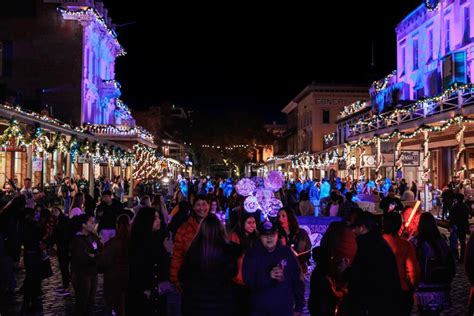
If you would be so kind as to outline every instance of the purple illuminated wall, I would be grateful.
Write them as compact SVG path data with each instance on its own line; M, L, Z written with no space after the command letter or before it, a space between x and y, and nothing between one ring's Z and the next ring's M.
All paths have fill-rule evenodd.
M442 83L442 58L449 54L462 51L466 51L466 65L467 81L471 83L472 61L474 55L470 53L473 41L470 36L473 34L471 18L474 4L469 0L442 0L436 9L431 10L422 4L402 21L396 28L397 40L397 81L406 83L410 86L404 94L403 99L417 100L421 97L430 97L438 94L443 90Z

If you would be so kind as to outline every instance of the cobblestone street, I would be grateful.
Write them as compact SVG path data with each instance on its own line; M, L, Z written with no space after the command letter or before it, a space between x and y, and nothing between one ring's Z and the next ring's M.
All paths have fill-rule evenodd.
M71 286L71 296L61 297L56 294L56 288L61 285L61 279L56 258L53 258L52 261L54 276L43 281L42 289L44 293L42 311L22 313L22 295L17 294L15 298L15 311L13 315L30 315L35 316L46 315L50 316L69 315L73 315L74 299L74 294ZM442 314L448 316L466 316L466 308L469 291L469 285L462 265L458 265L456 276L453 283L452 292L452 300L453 304L451 308ZM105 315L102 287L102 276L99 274L99 285L97 293L95 311L95 315ZM19 287L23 282L24 274L22 272L19 277ZM306 281L306 299L309 295L309 283ZM310 315L305 307L304 315ZM415 310L412 315L418 315Z
M34 312L22 310L23 296L16 293L15 302L15 316L18 315L38 316L42 315L49 316L73 315L74 303L74 292L71 284L71 295L62 297L56 293L56 289L62 285L61 276L58 265L57 259L55 256L51 261L54 275L50 278L43 281L42 283L43 299L42 310ZM102 286L102 275L99 275L99 285L97 290L95 315L103 315L105 314L103 310L104 304ZM18 288L23 282L24 274L23 270L19 277ZM19 287L16 292L18 293Z

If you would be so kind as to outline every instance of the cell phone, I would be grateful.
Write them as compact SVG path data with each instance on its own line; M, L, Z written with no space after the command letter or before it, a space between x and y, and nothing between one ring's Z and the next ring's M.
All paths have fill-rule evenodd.
M91 244L93 251L94 254L97 254L98 250L98 246L96 241L93 241Z

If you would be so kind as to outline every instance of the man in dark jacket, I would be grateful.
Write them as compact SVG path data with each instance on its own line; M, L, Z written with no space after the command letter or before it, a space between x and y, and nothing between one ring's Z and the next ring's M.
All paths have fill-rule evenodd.
M71 230L69 219L61 210L59 207L54 207L52 212L57 222L53 230L53 240L56 245L57 249L57 254L62 280L62 288L58 288L58 295L63 296L70 295L69 289L70 279L70 259L69 248L70 244L73 234Z
M75 221L74 226L77 231L72 239L70 247L71 261L71 272L75 295L75 315L91 315L94 307L98 278L98 267L97 260L102 250L102 245L95 233L95 222L94 218L85 214L80 214Z
M115 236L115 229L116 221L117 217L123 213L123 205L117 200L113 199L112 192L109 190L107 190L102 193L102 201L99 205L96 210L96 217L99 223L98 228L98 232L100 236L102 243L104 244L110 239Z
M380 209L382 209L384 214L388 213L393 211L400 212L403 210L403 205L398 197L396 197L394 188L390 188L388 196L385 197L381 200L380 205Z
M261 226L260 233L260 241L245 255L243 263L243 276L244 282L251 292L251 316L258 316L270 315L278 316L301 315L304 304L304 283L302 277L301 270L297 259L289 247L278 244L278 236L276 224L266 220Z
M441 195L443 207L442 205L442 218L443 220L447 218L449 212L450 212L454 202L455 198L454 191L451 186L449 186L443 190L443 192Z
M346 276L349 282L348 289L348 314L356 316L359 315L388 315L392 316L400 315L399 307L401 296L401 289L399 275L395 257L389 246L385 241L379 231L373 214L365 212L358 218L353 225L353 230L357 237L357 243L358 249L351 267L346 270Z
M451 211L449 215L450 226L456 226L457 230L457 235L460 245L460 256L458 256L458 252L456 248L456 256L459 260L460 263L464 261L464 257L466 241L466 235L469 231L469 219L470 211L468 206L464 202L464 194L456 194L456 202L453 206Z

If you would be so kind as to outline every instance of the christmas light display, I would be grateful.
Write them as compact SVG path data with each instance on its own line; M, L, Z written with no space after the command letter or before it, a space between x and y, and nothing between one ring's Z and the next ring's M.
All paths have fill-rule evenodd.
M389 82L392 78L396 76L396 70L393 71L388 75L384 78L380 80L375 81L372 83L372 87L375 89L376 93L378 93L383 90L386 89Z
M87 131L94 134L100 135L123 136L133 137L135 136L154 143L154 137L147 130L140 126L133 127L123 126L118 126L107 124L92 124L86 123L88 124L83 125L83 131Z
M339 119L355 113L360 111L368 106L369 104L368 102L356 101L356 102L344 107L344 110L339 113L338 117Z
M58 10L65 19L78 18L76 19L85 18L93 18L112 38L118 50L117 56L124 56L126 53L124 49L120 44L117 38L117 34L107 23L104 19L95 8L90 7L85 9L81 8L74 10L70 10L60 7L59 6Z
M329 133L331 134L327 134L323 136L323 140L326 145L334 141L336 133Z
M440 4L440 0L425 0L425 5L428 11L430 12L435 11L439 8Z
M400 138L397 142L400 142L397 146L401 146L401 140L411 139L422 133L437 133L445 131L454 124L460 125L473 123L474 119L473 119L459 115L447 120L444 124L437 126L430 126L424 125L420 126L411 133L407 133L396 130L386 136L382 136L376 135L372 138L367 140L361 140L351 143L346 143L345 146L346 150L340 156L338 153L338 149L333 149L329 151L315 154L311 154L307 152L294 155L289 155L285 157L273 157L268 160L270 161L291 160L293 168L302 168L309 169L314 168L307 162L315 161L319 162L315 165L319 168L324 167L337 161L336 158L341 159L348 160L352 154L354 149L359 148L364 149L360 156L362 157L365 153L364 147L375 144L379 141L384 142L392 141L396 137ZM425 147L429 141L429 137L423 144ZM428 159L426 158L429 154L423 159Z
M391 112L375 115L368 119L362 119L353 125L350 126L350 128L358 128L359 126L372 124L372 125L376 126L378 122L386 120L394 120L400 115L416 112L418 110L429 108L433 108L436 104L449 98L455 93L460 92L466 92L464 91L474 92L474 84L469 84L459 85L458 83L454 83L452 86L439 95L430 98L418 100L412 105L406 108L400 109L396 109Z

